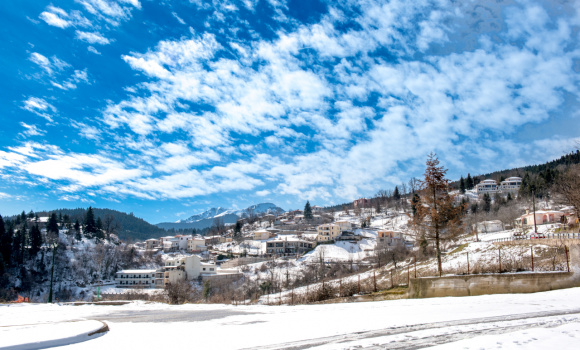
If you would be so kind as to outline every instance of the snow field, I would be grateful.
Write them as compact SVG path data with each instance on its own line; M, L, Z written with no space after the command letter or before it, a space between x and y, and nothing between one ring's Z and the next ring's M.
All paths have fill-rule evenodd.
M518 348L538 349L547 344L549 339L563 349L572 348L580 327L578 316L580 312L580 288L570 289L530 294L512 294L454 298L411 299L376 302L318 305L276 306L190 305L173 306L164 304L135 302L121 306L18 305L0 306L1 324L8 324L5 320L10 319L12 324L37 324L42 322L94 318L107 322L111 331L99 338L84 343L69 345L62 349L90 349L117 348L124 346L147 348L168 348L194 345L199 348L224 349L254 348L289 342L306 341L323 337L340 337L351 335L348 343L328 343L323 349L340 349L386 343L394 339L379 338L359 339L352 335L356 332L367 332L390 328L462 320L469 324L471 319L562 311L570 314L551 316L555 320L569 325L552 328L554 322L538 329L533 329L488 339L485 334L465 341L446 344L447 348L457 349L460 344L470 348L489 348L483 344L494 346L493 338L507 346L515 340L524 345ZM227 311L230 310L243 313L234 315L192 322L123 322L107 321L107 315L124 313L138 321L139 313L165 313ZM546 340L538 343L528 342L533 338ZM442 327L443 331L450 332L452 328ZM477 324L475 320L471 328L476 330ZM421 335L408 333L408 337ZM423 336L430 335L428 330Z

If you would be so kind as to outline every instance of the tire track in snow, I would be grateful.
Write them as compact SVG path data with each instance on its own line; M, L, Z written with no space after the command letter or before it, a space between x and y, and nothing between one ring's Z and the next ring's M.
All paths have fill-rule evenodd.
M276 350L280 349L295 350L306 349L329 344L337 344L341 349L402 349L409 350L422 348L490 334L502 334L535 327L556 327L566 323L580 322L580 308L570 310L560 310L529 313L438 322L396 327L391 327L379 330L356 332L340 335L248 348L242 350ZM361 340L398 335L404 335L407 339L371 345L367 347L349 343ZM422 337L419 333L414 335L409 333L438 330L439 334L434 335L430 332ZM564 319L556 317L571 316ZM473 329L474 325L478 329ZM341 343L345 347L340 347Z

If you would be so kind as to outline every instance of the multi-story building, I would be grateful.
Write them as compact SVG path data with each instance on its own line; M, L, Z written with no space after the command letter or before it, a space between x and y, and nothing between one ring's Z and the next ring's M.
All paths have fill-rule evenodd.
M116 272L115 279L116 287L123 288L151 288L155 287L155 276L156 270L124 270Z
M522 183L522 179L518 177L510 177L503 181L498 185L497 181L491 179L487 179L476 185L476 192L478 195L482 195L486 193L490 194L501 193L505 194L510 193L517 193L520 188Z
M403 233L398 231L384 230L378 230L377 233L377 246L394 246L404 244Z
M341 235L342 231L342 227L339 225L335 223L330 223L332 224L327 224L319 225L317 228L317 239L315 239L319 242L326 241L330 241Z
M162 288L169 283L174 283L180 281L186 280L190 281L204 275L211 275L217 273L217 268L215 264L211 263L205 263L201 262L200 258L194 255L190 256L166 260L162 269L156 271L155 282L155 286L158 288Z
M204 251L208 250L205 244L205 240L203 237L197 236L187 241L187 251L195 253Z
M335 221L334 224L339 225L341 231L350 231L352 228L352 224L348 221Z
M157 249L161 247L161 243L159 239L147 239L145 242L145 248L146 250L150 250Z
M482 195L486 193L491 194L498 193L500 192L499 187L499 186L495 180L489 179L487 179L476 185L476 191L478 195Z
M521 186L522 182L522 178L518 177L510 177L502 181L500 185L500 189L502 193L517 193L519 190Z
M354 200L353 203L355 208L364 208L371 207L371 200L364 198L359 198L361 199Z
M178 249L181 250L186 250L188 247L188 241L192 239L193 238L192 235L176 235L175 238L177 240L178 244Z
M266 240L272 237L270 232L266 230L258 230L253 232L253 240Z
M297 255L305 253L311 250L316 246L315 242L298 239L280 239L276 240L271 240L266 243L266 253L270 255L283 256Z

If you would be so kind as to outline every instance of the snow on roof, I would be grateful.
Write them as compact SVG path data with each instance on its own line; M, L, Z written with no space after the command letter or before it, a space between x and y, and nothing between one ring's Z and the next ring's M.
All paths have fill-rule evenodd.
M151 270L122 270L117 272L117 274L149 274L154 273L158 270L154 269L149 269Z

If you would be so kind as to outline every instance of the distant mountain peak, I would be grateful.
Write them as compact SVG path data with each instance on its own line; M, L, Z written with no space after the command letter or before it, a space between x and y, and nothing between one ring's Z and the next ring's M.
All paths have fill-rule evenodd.
M193 223L208 219L212 219L217 217L221 217L225 216L229 214L233 214L240 218L250 214L256 215L271 214L283 213L285 211L273 203L261 203L252 205L247 208L238 210L229 209L221 207L214 207L207 210L201 213L193 215L185 220L179 220L175 223Z

